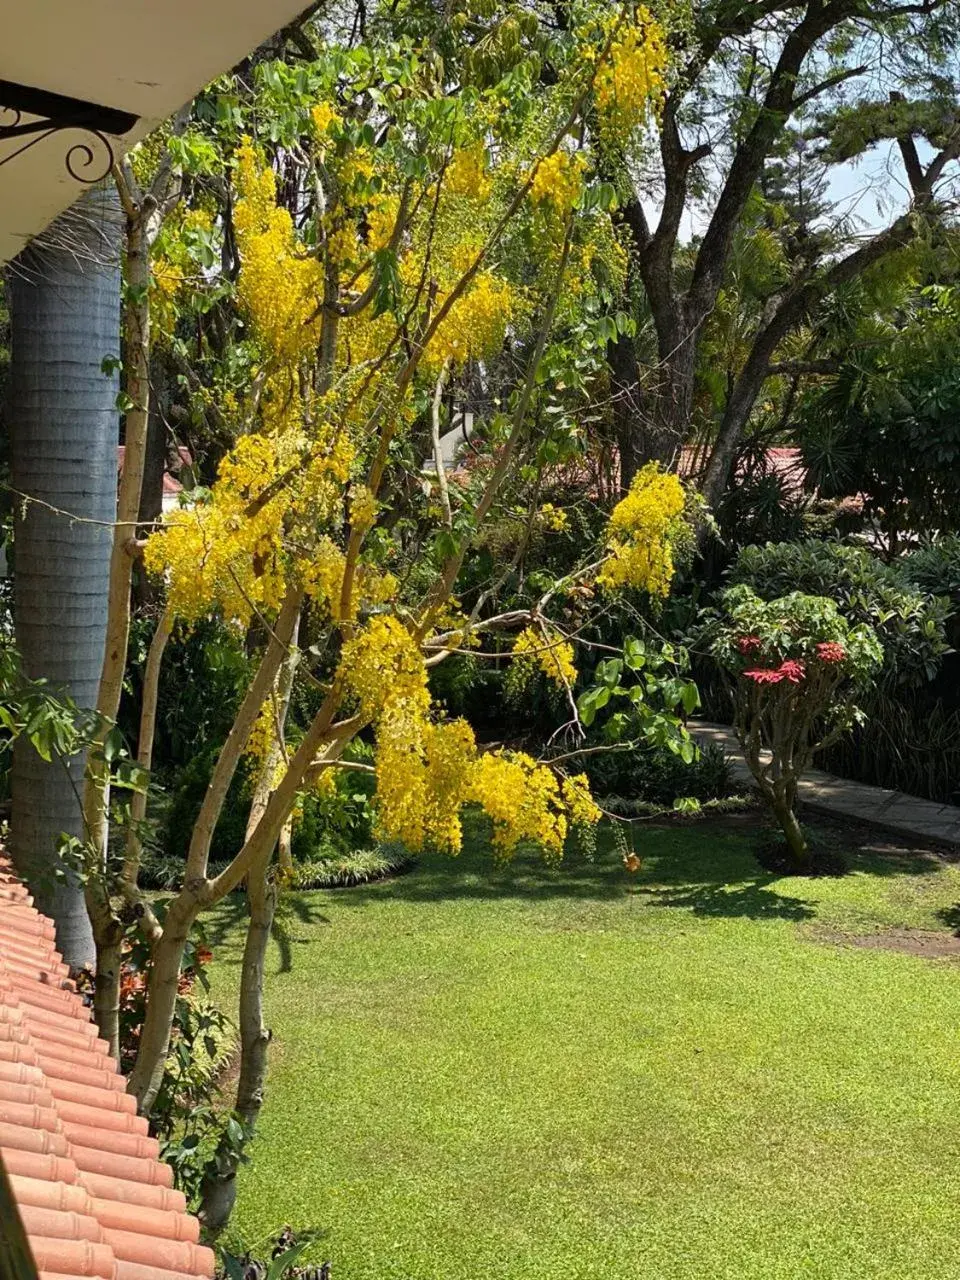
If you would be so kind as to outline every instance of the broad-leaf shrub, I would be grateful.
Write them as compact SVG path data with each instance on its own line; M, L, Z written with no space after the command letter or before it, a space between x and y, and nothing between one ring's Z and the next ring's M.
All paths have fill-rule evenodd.
M887 565L865 548L810 539L743 548L729 573L731 582L747 584L760 598L771 601L795 591L830 598L850 624L869 624L883 641L883 687L918 686L934 678L947 647L946 624L953 611L949 602L918 587L897 565Z
M796 592L771 600L763 600L748 586L742 585L728 589L722 598L723 617L712 646L713 653L734 684L735 730L756 783L781 827L798 869L809 869L809 849L795 814L797 784L817 751L850 729L860 716L855 697L874 681L883 661L883 651L875 630L866 623L850 624L832 599Z

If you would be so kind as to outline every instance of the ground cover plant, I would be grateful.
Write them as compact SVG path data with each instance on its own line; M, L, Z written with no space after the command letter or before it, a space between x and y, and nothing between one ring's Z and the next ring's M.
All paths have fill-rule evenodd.
M473 826L458 860L424 857L410 874L372 887L287 896L268 961L267 986L275 1035L270 1097L262 1117L255 1160L241 1172L235 1229L249 1245L290 1224L321 1229L320 1258L331 1258L338 1280L465 1280L487 1275L517 1280L800 1280L944 1280L955 1275L956 1202L960 1186L953 1127L960 1091L954 1032L960 1000L960 977L953 963L850 942L954 941L944 921L960 894L960 869L922 851L859 842L843 832L852 870L841 879L783 879L757 869L753 817L645 828L643 869L631 877L602 835L594 863L572 856L558 869L532 855L491 874L484 834ZM214 990L226 995L239 981L242 904L230 898L215 920Z

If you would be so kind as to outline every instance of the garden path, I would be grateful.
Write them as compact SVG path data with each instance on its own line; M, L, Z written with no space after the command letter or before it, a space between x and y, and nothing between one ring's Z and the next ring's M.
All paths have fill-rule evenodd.
M866 823L899 833L960 848L960 807L940 804L892 790L860 783L812 769L799 784L799 797L807 807L832 815ZM713 742L721 745L730 760L735 780L752 782L752 777L732 727L698 720L690 725L693 735L702 742Z

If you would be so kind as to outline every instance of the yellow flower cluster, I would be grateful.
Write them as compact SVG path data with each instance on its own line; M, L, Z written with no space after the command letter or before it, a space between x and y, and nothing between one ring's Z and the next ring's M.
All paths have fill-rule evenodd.
M499 751L484 754L478 758L471 776L469 798L480 805L493 821L493 843L495 852L502 858L508 857L521 842L528 841L539 846L546 856L558 858L562 856L568 825L559 783L553 772L524 753L508 753Z
M365 486L361 485L356 487L352 493L350 505L350 518L352 527L358 531L366 531L373 527L377 516L378 504L372 492Z
M311 119L317 134L323 139L328 133L331 125L341 123L341 117L329 103L322 102L315 105L311 110Z
M525 683L537 665L546 676L561 688L570 687L576 682L578 674L574 662L574 652L570 644L552 635L547 636L529 626L519 634L512 650L512 668L518 675L520 681Z
M446 170L444 186L448 195L477 199L483 201L490 197L492 185L487 172L485 149L482 142L478 142L471 147L455 151Z
M612 590L628 587L643 590L652 595L667 596L674 571L672 543L679 531L685 500L683 488L675 475L662 472L656 463L649 463L637 473L626 496L615 506L608 523L606 538L606 556L598 576L598 583Z
M634 129L646 121L651 110L661 103L666 85L667 47L665 31L645 6L639 6L632 21L622 29L612 44L609 56L598 70L595 82L595 99L603 124L621 140L625 140Z
M366 243L369 251L374 252L387 247L393 235L400 207L399 199L393 195L385 194L372 198L366 213L367 229Z
M270 168L260 166L251 139L244 138L238 151L236 175L238 198L233 216L242 263L238 284L239 298L268 354L279 362L290 364L315 347L319 328L317 301L323 291L322 266L314 257L300 253L290 212L277 206L275 176Z
M145 566L150 573L167 575L169 602L178 617L193 623L214 605L228 618L248 626L254 611L272 612L278 605L285 589L285 568L281 546L282 522L290 501L289 494L281 492L254 514L248 514L249 506L278 475L284 463L276 441L263 436L243 436L221 463L210 501L170 513L162 528L149 537L144 552Z
M514 293L507 281L490 272L479 271L465 291L457 300L431 340L424 358L425 367L435 372L448 362L459 368L468 361L495 354L502 347L515 307ZM439 297L438 308L444 300Z
M562 214L569 212L579 199L583 188L583 176L587 162L579 152L572 155L565 151L558 150L542 159L535 171L530 192L531 199L536 206Z
M273 698L268 698L262 706L248 737L245 754L262 766L267 762L277 745L277 718ZM285 766L282 753L278 750L273 764L271 784L274 787L279 784L284 772Z
M342 591L346 560L344 552L327 535L319 537L309 559L301 564L301 573L307 595L316 603L324 605L334 622L355 621L361 610L383 605L395 597L399 586L395 577L391 572L381 572L371 566L361 564L356 573L350 602L349 619L344 619L342 611Z
M422 654L414 638L400 620L390 615L372 617L343 647L339 669L343 683L357 699L361 716L369 722L376 722L389 702L407 701L423 715L429 710L430 698L427 686L427 673Z
M568 518L567 513L548 502L541 505L538 512L539 519L543 527L553 532L564 532L568 527Z
M466 799L476 751L474 736L470 726L462 720L434 724L406 714L406 709L391 703L381 720L378 731L376 763L377 779L377 826L382 838L401 841L411 852L430 847L452 853L459 852L462 842L460 810Z
M602 818L602 812L592 798L589 781L586 775L582 774L565 777L561 784L561 792L571 825L587 827L595 825Z
M560 857L570 824L593 824L600 818L584 776L559 781L552 771L526 755L498 753L479 756L472 730L464 720L438 721L432 718L425 663L413 636L394 616L374 617L343 647L339 672L342 682L357 701L360 714L373 725L376 733L377 823L382 837L403 842L413 852L429 846L455 853L461 848L460 809L469 802L480 804L494 821L494 845L500 856L508 856L523 839L540 845L547 854Z
M311 556L301 552L299 569L308 592L320 599L337 598L330 611L335 618L343 576L343 555L327 536L316 537L319 525L337 520L354 450L342 436L317 453L289 483L278 484L256 512L251 509L272 485L301 464L305 439L293 433L269 435L243 435L222 462L208 501L168 514L162 527L148 539L144 554L147 571L167 576L170 602L178 617L193 622L213 607L245 627L255 612L272 613L282 598L292 569L285 548L289 537L301 545L316 546ZM392 597L397 586L391 575L364 570L358 577L357 598L362 603L380 603Z

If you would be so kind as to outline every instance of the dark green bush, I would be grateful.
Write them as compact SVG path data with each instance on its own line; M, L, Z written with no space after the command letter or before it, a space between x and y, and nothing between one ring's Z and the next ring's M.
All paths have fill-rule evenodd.
M300 814L294 826L292 842L292 853L295 861L302 862L353 854L357 850L368 848L374 843L372 802L376 783L372 775L364 772L338 769L333 772L334 789L331 796L311 791L304 796ZM372 761L373 753L370 747L362 742L354 742L346 749L345 759L366 764Z
M711 743L701 748L699 755L689 766L677 755L664 748L640 748L586 755L583 759L583 767L588 776L595 795L644 801L669 808L678 797L691 797L702 802L727 796L732 793L731 770L721 747Z
M908 577L900 565L886 564L864 547L808 539L800 542L776 543L743 548L729 572L730 583L747 583L763 599L772 600L795 592L830 597L850 622L873 625L884 648L884 665L881 682L886 689L922 686L934 679L947 648L946 625L954 610L947 599L927 593Z
M171 797L163 825L160 842L162 857L174 864L185 860L194 824L198 815L219 751L219 747L208 747L180 771L171 789ZM243 847L250 805L249 786L246 770L241 766L233 780L212 840L210 854L211 861L227 861Z
M923 591L933 595L950 597L956 607L960 609L960 535L951 535L934 542L930 542L903 557L900 563L904 576Z

